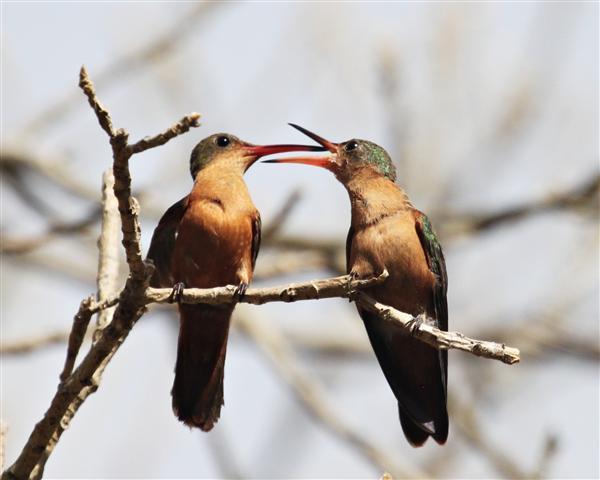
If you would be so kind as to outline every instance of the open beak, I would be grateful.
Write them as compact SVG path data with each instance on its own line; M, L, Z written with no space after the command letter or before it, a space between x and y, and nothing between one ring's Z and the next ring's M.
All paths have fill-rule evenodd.
M337 159L337 155L338 144L331 142L304 128L295 124L290 123L289 125L303 133L317 142L323 146L314 151L321 151L326 150L332 153L332 155L310 157L308 156L301 156L278 159L265 160L261 163L291 163L311 165L327 169L335 173L339 166Z
M264 156L281 153L300 151L324 151L324 148L319 146L301 145L290 144L272 145L259 145L245 144L244 148L246 156L255 157L254 160Z
M332 153L337 153L338 144L331 142L304 128L298 125L289 122L289 125L303 133L314 140L321 145L327 150Z
M314 157L302 156L278 159L274 159L264 160L260 163L288 163L303 164L315 166L324 168L333 172L337 170L338 165L335 159L336 157L332 155L328 155L326 156Z

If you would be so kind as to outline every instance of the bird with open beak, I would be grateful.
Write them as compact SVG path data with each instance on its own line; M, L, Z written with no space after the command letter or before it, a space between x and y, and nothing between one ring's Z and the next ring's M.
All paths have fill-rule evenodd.
M204 139L193 149L190 160L190 170L194 183L191 193L170 207L161 218L153 234L147 257L154 262L155 270L150 285L154 287L174 287L174 298L183 287L208 288L233 284L238 285L236 293L241 298L251 280L260 244L261 226L260 216L251 199L243 177L244 172L262 156L293 151L323 151L322 147L298 145L274 145L260 146L247 143L230 134L219 133ZM219 419L223 398L224 366L230 319L235 305L211 306L179 303L180 327L172 397L173 410L178 418L187 425L209 431Z
M340 143L333 143L301 127L291 124L295 128L312 138L331 153L324 156L307 156L264 161L274 163L298 163L322 167L332 172L348 191L351 205L351 223L346 242L347 271L351 276L362 279L377 276L387 269L389 276L383 284L369 288L364 292L378 301L415 316L423 314L434 320L437 327L443 330L448 329L447 298L447 274L442 250L427 216L415 208L402 188L395 183L397 173L390 157L383 148L369 141L353 139ZM440 445L446 442L449 428L446 404L447 384L447 350L439 351L411 336L403 327L382 319L358 307L358 311L364 322L370 341L383 372L398 402L400 422L405 435L411 445L421 447L430 436Z

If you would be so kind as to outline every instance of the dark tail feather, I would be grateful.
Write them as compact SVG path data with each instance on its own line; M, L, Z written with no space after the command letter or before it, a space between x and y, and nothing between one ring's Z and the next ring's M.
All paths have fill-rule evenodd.
M384 321L372 314L359 310L365 324L370 341L383 372L398 402L402 427L411 445L420 446L431 436L440 444L445 443L448 435L448 417L446 407L446 357L431 347L407 335L401 327Z
M423 445L430 435L438 444L442 445L445 444L448 436L449 425L447 413L434 421L431 429L415 421L405 412L403 412L402 408L399 404L399 410L400 422L406 438L413 447L419 447Z
M434 421L435 431L432 437L438 444L442 445L446 443L448 437L449 427L449 422L448 415L446 410L444 410L442 415Z
M181 320L174 382L172 390L172 401L173 409L179 420L191 427L198 427L205 431L211 430L219 418L221 406L223 405L223 378L228 334L232 307L221 307L189 305L179 305Z
M402 428L406 438L410 444L414 447L419 447L423 445L426 441L429 438L430 434L418 426L407 414L402 412L401 407L399 407L399 411L400 421Z

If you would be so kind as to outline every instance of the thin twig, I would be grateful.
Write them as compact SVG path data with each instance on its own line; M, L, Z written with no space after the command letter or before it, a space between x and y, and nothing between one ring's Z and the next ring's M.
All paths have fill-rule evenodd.
M118 203L114 193L114 173L109 169L103 174L102 197L102 220L101 233L98 240L98 262L97 285L97 300L101 302L116 293L119 268L119 248L118 244L119 232L119 224ZM96 341L100 331L110 323L114 310L112 308L101 310L98 314L95 331L93 336Z
M399 323L410 331L411 335L438 349L456 349L468 352L481 357L499 360L507 364L513 364L520 361L520 353L518 349L493 342L471 339L458 332L450 332L441 330L433 326L433 322L426 318L416 317L392 308L378 302L361 292L357 292L353 297L360 306L374 313L384 319Z
M141 231L139 221L139 205L136 199L131 195L131 176L129 170L129 158L135 153L139 153L147 149L162 145L179 134L187 132L190 128L199 126L198 122L200 115L196 113L189 114L160 134L142 140L132 145L128 144L128 133L122 129L114 130L108 112L98 101L93 84L85 68L83 66L80 71L80 80L79 84L87 98L90 105L96 114L100 125L109 136L113 152L113 171L115 179L114 192L118 201L123 238L122 242L126 252L126 256L131 275L139 282L143 281L148 275L147 267L143 261L141 249Z
M74 221L55 222L48 227L46 231L40 234L23 238L12 238L4 236L0 245L0 252L4 254L22 254L27 253L46 244L54 238L60 235L67 235L81 233L85 232L91 225L95 224L99 217L99 209L95 208L83 217Z
M443 222L445 235L473 234L486 231L508 223L514 222L542 213L554 210L575 209L586 207L592 208L594 212L598 213L598 194L600 190L600 175L593 173L588 175L577 185L571 189L559 194L549 195L545 198L506 208L493 213L471 213L447 215Z
M200 125L199 121L200 117L199 113L194 112L184 117L178 122L173 125L166 130L153 136L146 137L133 144L129 145L127 149L130 155L140 153L148 149L157 147L163 145L173 138L186 132L195 127L199 127Z
M13 355L27 353L36 351L42 348L59 344L64 344L69 337L69 332L65 331L59 331L20 340L11 342L5 342L0 345L0 355Z
M534 471L531 475L531 478L536 479L540 479L547 478L547 474L550 464L555 457L559 450L559 441L557 436L553 434L546 435L546 437L538 463Z
M81 302L79 309L73 320L73 325L69 337L67 352L65 361L62 372L59 377L61 381L65 381L72 374L76 359L84 339L92 314L91 307L94 301L94 297L90 296Z
M301 193L299 189L296 189L289 195L278 212L276 213L271 222L262 229L261 237L263 242L268 243L272 237L278 234L285 222L301 199Z
M464 404L455 396L449 396L449 410L452 414L454 419L454 428L469 444L473 448L479 451L498 472L506 478L515 479L527 479L531 477L507 455L494 445L484 434L474 411L470 405Z

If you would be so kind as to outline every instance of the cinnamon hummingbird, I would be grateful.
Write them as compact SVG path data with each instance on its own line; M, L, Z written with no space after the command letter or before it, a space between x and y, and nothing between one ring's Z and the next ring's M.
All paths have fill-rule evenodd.
M442 249L427 216L415 208L404 191L396 182L396 171L390 156L382 147L366 140L353 139L340 143L333 143L297 125L289 124L323 146L330 154L318 157L296 157L263 161L273 163L299 163L322 167L332 172L348 191L351 205L351 223L346 242L347 273L356 278L370 278L388 270L389 276L384 283L367 289L365 293L380 302L415 316L423 314L434 320L437 328L448 330L447 293L447 274ZM398 402L400 422L406 438L413 447L422 446L430 436L440 445L446 442L449 428L446 404L447 388L447 350L439 351L415 338L402 327L382 319L358 306L358 311L364 322L370 342L385 376Z
M323 151L322 147L297 145L273 145L259 146L245 142L230 134L220 133L208 137L195 146L190 157L190 172L194 182L191 193L170 207L161 218L153 234L147 258L153 261L155 269L150 285L154 287L173 287L174 298L185 287L206 288L237 284L236 297L241 298L251 280L260 244L261 232L261 218L250 197L242 175L260 157L271 154L295 151ZM224 366L230 319L235 305L194 305L179 303L180 325L174 383L172 389L172 404L175 415L186 425L209 431L219 419L223 398Z

